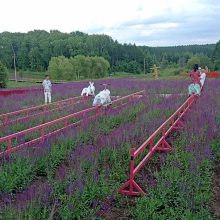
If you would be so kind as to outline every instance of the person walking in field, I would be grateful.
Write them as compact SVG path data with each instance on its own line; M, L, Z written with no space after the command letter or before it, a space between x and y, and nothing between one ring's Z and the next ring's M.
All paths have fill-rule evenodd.
M194 68L191 72L190 75L191 79L191 83L188 88L188 94L189 96L193 94L200 95L201 91L200 76L200 71L198 69L198 64L196 64L195 63Z
M45 103L45 104L50 103L51 103L51 89L52 85L50 80L49 79L49 75L45 75L45 79L44 79L42 84L44 89Z

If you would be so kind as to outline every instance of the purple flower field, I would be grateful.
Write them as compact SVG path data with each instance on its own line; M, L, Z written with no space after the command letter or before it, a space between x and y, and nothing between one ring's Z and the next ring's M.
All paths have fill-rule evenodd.
M84 119L82 125L64 131L39 143L0 159L0 215L4 219L113 219L121 218L130 219L218 219L218 209L215 208L212 190L212 172L216 159L216 152L220 152L220 98L219 79L207 81L201 96L192 107L190 111L183 119L183 129L170 135L169 139L174 149L171 153L157 153L137 176L137 181L148 195L138 198L128 198L118 194L118 190L128 178L130 158L129 152L131 148L140 146L187 98L187 90L188 82L184 80L162 81L150 81L126 79L95 80L96 93L104 88L101 84L108 83L112 96L121 96L145 89L147 93L139 99L133 100L126 105L116 108L106 109L104 114L98 118ZM42 91L38 91L33 94L23 94L0 97L0 101L3 106L0 111L4 113L32 106L42 104L43 100ZM53 100L58 100L80 95L82 88L87 87L87 82L78 82L53 86ZM78 110L88 108L91 102L81 104L79 108L71 108L62 112L47 116L49 121ZM32 127L37 123L33 119L22 123L27 127ZM166 97L159 94L172 94Z
M127 79L112 79L108 80L96 80L94 85L96 89L95 94L104 89L103 83L111 84L107 87L111 90L111 95L116 96L120 96L129 94L144 89L150 93L181 93L179 92L186 93L187 91L187 81L183 80L163 81L147 81L143 81ZM31 93L19 94L10 95L5 97L0 95L0 104L1 102L0 114L1 114L39 105L44 103L44 98L43 89L39 89L39 91L35 91ZM76 82L72 83L60 84L53 85L52 92L52 100L55 101L76 96L80 96L81 92L84 87L88 87L88 82Z

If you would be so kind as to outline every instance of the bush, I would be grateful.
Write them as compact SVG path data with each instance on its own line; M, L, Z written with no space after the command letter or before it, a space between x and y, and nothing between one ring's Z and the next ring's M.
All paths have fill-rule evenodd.
M3 64L0 60L0 88L5 88L7 87L8 75L8 71L6 67L5 68L5 64L4 66Z

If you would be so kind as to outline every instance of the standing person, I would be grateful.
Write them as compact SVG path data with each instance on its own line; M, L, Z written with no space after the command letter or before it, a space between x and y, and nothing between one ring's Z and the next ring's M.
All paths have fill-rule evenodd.
M200 81L202 88L203 88L206 77L206 75L205 70L201 70Z
M191 83L188 88L189 94L189 96L193 94L194 92L196 95L200 95L201 90L200 77L200 70L199 72L198 67L199 69L198 64L195 64L193 69L190 74L191 79Z
M47 104L47 100L48 98L48 102L51 103L51 89L52 85L50 80L49 79L49 75L45 75L45 78L42 84L44 89L45 103L46 104Z

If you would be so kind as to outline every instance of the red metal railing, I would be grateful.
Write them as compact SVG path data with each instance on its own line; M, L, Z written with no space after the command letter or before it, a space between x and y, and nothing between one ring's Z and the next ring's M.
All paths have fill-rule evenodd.
M60 106L56 108L48 110L48 108L43 109L43 111L41 112L36 113L32 114L28 114L23 117L15 118L17 119L6 120L4 120L9 118L7 117L3 117L4 121L3 123L0 123L0 129L3 126L10 125L21 122L25 120L28 120L34 117L39 116L45 114L47 114L62 110L66 109L67 108L75 105L85 101L89 99L87 98L90 96L87 96L80 100L72 100L70 104Z
M41 89L39 89L35 88L37 89L20 89L6 90L0 90L0 97L1 95L4 96L16 94L28 93L29 92L39 91Z
M42 141L46 138L47 138L60 132L67 128L68 128L79 125L83 120L83 119L78 120L77 122L71 123L70 120L72 119L76 119L77 116L84 116L88 113L92 113L95 114L90 116L86 118L90 118L95 117L101 114L100 107L92 107L69 115L49 122L30 128L4 137L0 138L0 143L5 143L7 148L7 149L0 152L0 156L2 156L6 154L9 154L13 152L21 149L37 142ZM144 93L144 90L140 91L120 98L112 102L112 106L116 105L115 104L119 106L127 104L132 98L140 98L140 96L139 95ZM36 132L36 131L40 131L40 135L38 134L39 137L13 147L12 140L19 138L20 136L24 136ZM46 134L46 128L50 128L61 123L62 123L62 128L59 128L53 131Z
M29 108L23 109L16 111L3 114L0 115L0 119L4 121L0 124L0 128L2 125L6 125L9 123L10 119L10 117L19 117L19 116L23 118L31 115L36 111L41 110L44 112L45 112L49 111L49 107L54 106L58 106L64 104L74 104L75 102L76 101L81 100L87 98L84 96L76 96L78 97L74 97L58 101L47 104L45 104ZM26 114L25 115L25 116L22 115Z
M137 196L141 194L145 194L145 193L141 188L135 181L134 179L138 172L140 171L147 161L149 161L153 154L157 151L171 151L172 147L167 143L166 138L173 129L181 129L182 127L182 117L188 112L190 107L194 102L196 98L197 97L193 95L188 98L177 110L177 111L170 116L148 139L137 149L136 148L132 148L130 152L131 159L130 164L130 176L128 181L119 189L119 193L126 195L133 196ZM148 152L137 166L135 168L135 160L142 154L143 154L147 147L149 147L149 151Z
M216 71L212 72L208 72L207 75L208 76L212 78L215 78L220 77L220 71Z
M207 76L207 77L214 78L220 77L220 71L215 71L211 72L205 71L205 72ZM188 73L184 73L182 74L178 74L178 76L190 76L190 74Z

